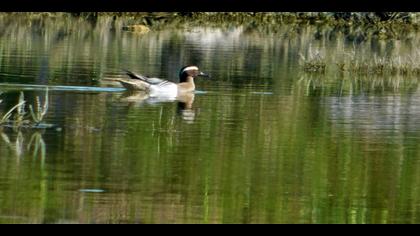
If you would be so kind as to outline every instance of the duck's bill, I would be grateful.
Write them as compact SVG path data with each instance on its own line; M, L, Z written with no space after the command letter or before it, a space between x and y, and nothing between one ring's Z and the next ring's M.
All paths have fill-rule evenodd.
M203 72L200 72L199 75L200 76L208 78L211 78L210 75Z

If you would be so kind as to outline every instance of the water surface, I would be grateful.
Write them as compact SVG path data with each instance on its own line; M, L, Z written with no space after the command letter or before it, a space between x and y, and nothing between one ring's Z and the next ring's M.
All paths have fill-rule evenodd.
M403 54L415 48L417 37L408 42L392 41L367 41L356 45L331 31L325 32L315 27L280 26L275 32L244 27L171 27L142 34L121 31L124 20L112 21L112 17L100 17L95 23L73 17L29 19L25 16L0 15L0 80L1 100L0 111L4 112L16 104L21 90L32 105L37 95L43 98L45 87L49 86L49 111L44 123L57 125L49 129L15 131L9 128L1 128L0 153L0 223L420 223L420 146L420 98L415 79L397 83L395 78L371 78L360 80L322 75L303 75L298 63L299 53L310 47L323 47L329 52L335 52L342 48L358 48L365 57L387 53ZM212 75L213 80L197 80L199 92L183 101L159 101L124 92L118 84L106 82L104 78L124 77L122 68L176 81L179 68L187 64L195 64Z

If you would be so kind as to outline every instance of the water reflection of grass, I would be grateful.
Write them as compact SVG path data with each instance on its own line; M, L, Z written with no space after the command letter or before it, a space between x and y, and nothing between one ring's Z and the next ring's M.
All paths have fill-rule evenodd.
M32 133L29 140L27 143L21 130L16 135L14 141L11 140L9 135L2 131L0 131L0 135L9 148L14 153L16 157L20 157L27 153L28 153L34 157L40 157L43 163L45 161L46 151L46 145L41 133L39 131Z
M340 96L372 93L395 92L403 93L414 92L417 90L419 82L418 78L414 76L405 77L398 75L389 76L383 75L359 75L355 76L340 74L335 75L313 74L301 73L297 84L300 88L302 85L305 89L307 95L313 94L315 93L319 95L336 95Z
M304 52L299 53L300 57L299 63L303 71L310 73L324 73L328 72L333 73L345 73L351 75L387 75L416 76L420 75L420 51L417 49L402 53L400 50L386 50L382 52L371 53L368 43L361 43L359 44L353 44L353 47L346 47L343 45L339 45L332 49L322 45L314 46L311 44L306 48ZM399 44L395 42L395 46L391 44L393 46L399 48Z

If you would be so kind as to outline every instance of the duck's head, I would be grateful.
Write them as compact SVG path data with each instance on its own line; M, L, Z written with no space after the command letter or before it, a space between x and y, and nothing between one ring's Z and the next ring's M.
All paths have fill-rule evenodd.
M206 74L200 71L198 67L194 65L188 65L190 66L185 66L182 68L181 69L179 73L180 81L181 82L185 82L187 79L187 77L191 77L195 78L199 76L208 77L209 79L209 75Z

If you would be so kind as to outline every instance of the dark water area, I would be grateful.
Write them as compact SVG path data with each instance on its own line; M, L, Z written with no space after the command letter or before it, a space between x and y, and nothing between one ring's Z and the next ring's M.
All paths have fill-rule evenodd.
M24 129L17 131L7 127L0 128L0 223L420 223L420 98L416 78L390 77L348 78L326 74L310 75L303 73L299 65L299 53L307 51L308 47L320 48L338 57L341 49L355 49L365 58L386 54L403 55L416 51L419 37L415 35L409 40L372 40L354 43L341 34L311 26L280 25L276 30L224 25L218 27L182 25L141 33L123 31L124 18L100 17L94 22L80 18L67 16L31 18L26 15L0 14L0 21L0 116L16 104L22 90L30 105L45 94L44 86L49 88L49 109L44 121L56 127L47 129ZM187 64L195 64L213 77L209 80L201 79L196 80L197 92L184 100L162 101L124 92L120 85L105 79L125 77L123 69L176 81L179 69Z

